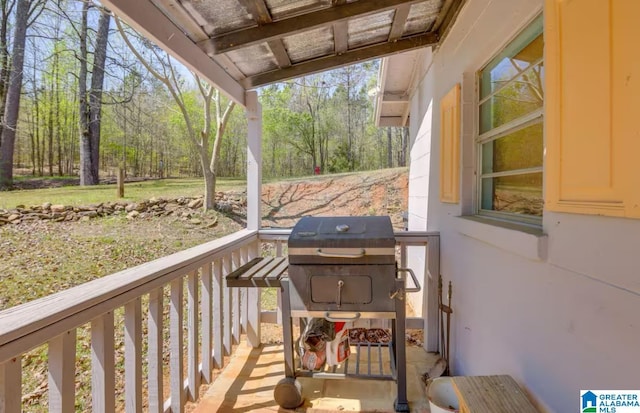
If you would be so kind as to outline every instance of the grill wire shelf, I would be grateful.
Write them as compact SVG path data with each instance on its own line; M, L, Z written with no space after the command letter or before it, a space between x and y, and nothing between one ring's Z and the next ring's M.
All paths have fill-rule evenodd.
M395 358L393 352L393 342L387 343L355 343L350 345L351 350L351 354L344 362L337 366L324 366L323 370L319 371L311 371L302 368L299 358L297 356L297 364L299 368L295 374L300 377L310 377L322 379L340 379L351 378L381 380L396 380L396 373Z

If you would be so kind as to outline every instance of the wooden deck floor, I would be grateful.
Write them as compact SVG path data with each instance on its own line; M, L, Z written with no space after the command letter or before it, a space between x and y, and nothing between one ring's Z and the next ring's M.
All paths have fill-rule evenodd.
M258 349L252 349L244 343L239 345L230 362L211 386L194 411L198 413L229 412L290 412L278 407L273 398L273 391L277 382L284 377L283 350L282 345L265 345ZM389 381L359 380L337 380L301 378L305 400L305 404L294 411L299 412L316 413L354 411L365 412L394 412L393 403L396 391L395 382ZM407 365L408 397L412 412L429 412L428 402L422 377L438 360L437 355L431 354L418 347L407 347Z

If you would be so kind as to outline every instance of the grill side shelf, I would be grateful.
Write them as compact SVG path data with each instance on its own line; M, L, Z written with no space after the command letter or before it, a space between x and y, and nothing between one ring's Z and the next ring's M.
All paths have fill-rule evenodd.
M275 258L269 257L257 257L232 272L226 276L227 287L256 287L260 288L275 287L280 287L280 280L286 272L288 267L288 261L287 257L279 257Z

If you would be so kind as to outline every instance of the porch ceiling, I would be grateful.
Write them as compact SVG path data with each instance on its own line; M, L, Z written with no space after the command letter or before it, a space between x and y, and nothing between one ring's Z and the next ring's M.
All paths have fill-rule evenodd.
M376 126L383 127L403 127L408 126L412 94L421 78L423 71L423 64L429 51L425 49L419 49L384 58L379 69L375 107L375 118Z
M238 100L242 100L240 94L230 89L239 87L246 90L288 79L410 50L435 45L443 38L464 0L135 0L104 0L104 4L134 27L150 37L200 73L207 70L216 72L215 78L204 75ZM205 56L210 62L203 61Z

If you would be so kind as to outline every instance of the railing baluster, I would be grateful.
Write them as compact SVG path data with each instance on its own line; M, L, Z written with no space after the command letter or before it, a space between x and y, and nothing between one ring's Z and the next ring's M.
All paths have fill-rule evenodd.
M240 341L241 329L240 311L241 307L240 296L240 288L232 288L232 304L233 308L232 312L233 324L232 328L233 336L233 343L237 345ZM240 255L238 250L232 252L231 256L234 270L240 267Z
M0 412L7 413L21 413L22 381L21 355L12 359L6 361L0 364Z
M163 390L163 288L157 288L150 293L149 298L148 321L148 351L147 355L148 363L148 387L149 413L163 413L164 409Z
M212 311L212 285L211 262L203 266L201 270L201 286L202 340L201 356L202 362L202 374L206 383L211 383L212 379L211 373L212 371L212 320L213 316Z
M3 325L12 326L0 334L5 343L0 350L0 413L22 412L22 354L37 345L48 344L49 381L48 386L49 410L55 412L75 411L76 397L76 346L86 346L84 335L78 335L77 328L90 323L91 377L91 410L98 413L115 412L116 396L124 391L124 411L140 413L144 404L153 413L169 411L183 413L187 394L193 399L198 399L198 386L203 378L210 382L212 367L222 367L226 350L231 353L234 339L238 341L243 330L253 332L256 327L248 327L254 316L249 314L248 302L258 302L248 295L248 290L228 289L222 277L241 265L247 263L257 237L256 231L243 231L168 257L72 288L54 303L38 300L4 319ZM114 310L124 309L124 369L120 365L117 372L124 371L124 383L116 385L116 338ZM143 347L142 300L149 293L147 354L148 372L148 400L143 389L142 364ZM200 280L197 272L188 276L189 316L185 321L184 275L179 268L195 268L196 263L205 263ZM171 286L169 342L165 347L164 294L168 282ZM165 400L163 381L166 375L170 381L170 397ZM170 352L169 372L163 362L163 350ZM203 305L201 328L198 305ZM188 344L183 336L188 323ZM190 368L185 383L185 364ZM185 361L185 347L190 350ZM204 336L198 334L200 327Z
M247 300L246 301L248 305L247 318L247 343L254 348L260 347L261 341L261 326L260 322L261 306L261 288L250 288L246 296ZM250 245L249 254L250 259L258 256L260 248L259 247L259 240Z
M183 313L183 278L180 277L171 281L170 312L170 383L171 413L182 413L184 404L183 379Z
M125 349L125 410L129 413L137 413L142 412L142 321L141 298L136 298L125 305L125 333L124 337Z
M188 370L187 374L188 382L188 396L190 401L197 401L200 382L198 340L199 339L198 328L198 302L199 298L198 289L198 274L196 270L189 274L187 283L188 289L188 315L187 319L188 327L187 331L188 333L188 364L187 362Z
M114 348L114 313L110 311L91 321L92 382L92 409L94 413L102 413L113 412L115 409L115 371Z
M282 325L282 292L281 288L278 288L276 293L277 295L277 307L276 320L278 325ZM276 246L276 257L283 257L283 242L279 240L275 242Z
M48 373L49 399L49 412L56 413L70 412L75 410L75 369L76 347L76 328L56 337L49 342L48 349L49 375Z
M248 288L240 288L240 298L241 308L240 312L241 320L241 331L246 334L247 332L247 325L248 303ZM240 265L246 264L249 260L249 251L248 247L242 247L240 250Z
M232 301L231 288L228 287L226 281L226 277L231 271L231 256L225 256L222 261L223 265L223 275L222 277L224 282L223 295L223 328L224 332L223 337L225 355L230 355L232 350Z
M214 356L214 363L215 367L220 369L224 367L224 350L223 339L224 335L223 330L223 290L225 290L222 277L222 261L217 259L214 263L213 292L213 310Z

